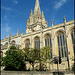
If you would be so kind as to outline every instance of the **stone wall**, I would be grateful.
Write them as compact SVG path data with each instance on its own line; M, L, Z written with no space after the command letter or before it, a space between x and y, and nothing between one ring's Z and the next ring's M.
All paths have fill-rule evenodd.
M2 70L1 75L58 75L57 73L50 72L44 71L46 72L37 72L29 71L31 72L19 71L3 71ZM72 72L63 72L63 74L62 73L60 74L59 75L74 75L74 73Z

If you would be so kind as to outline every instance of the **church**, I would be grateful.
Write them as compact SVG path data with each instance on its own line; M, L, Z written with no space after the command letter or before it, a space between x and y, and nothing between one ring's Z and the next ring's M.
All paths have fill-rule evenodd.
M11 32L9 38L8 36L7 38L5 34L4 39L1 40L1 51L3 54L4 57L5 55L5 53L11 45L17 46L16 47L21 49L29 47L30 48L35 48L40 49L46 46L50 46L50 47L52 50L52 58L56 57L60 57L62 58L62 62L61 64L57 64L59 65L59 69L61 70L65 70L69 67L71 68L74 62L72 59L74 58L75 50L74 46L75 34L74 36L75 32L75 28L74 24L75 22L74 20L68 21L67 22L65 16L63 17L64 21L65 22L55 25L53 25L53 21L51 18L51 27L47 27L47 25L48 25L43 13L43 10L41 14L41 11L39 3L39 0L36 0L35 4L34 13L33 13L32 9L29 17L27 20L27 23L26 34L23 34L23 29L21 33L20 34L18 29L17 32L17 34L13 36L12 36ZM56 69L57 69L57 65L55 64L51 65L49 66L51 66L51 70ZM47 67L49 70L49 67L47 63ZM68 57L68 62L67 60Z

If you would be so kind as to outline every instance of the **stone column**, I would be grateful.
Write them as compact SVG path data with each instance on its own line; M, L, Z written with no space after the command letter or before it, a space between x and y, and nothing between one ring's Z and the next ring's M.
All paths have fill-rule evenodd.
M43 32L41 30L40 37L41 35L40 40L40 49L43 48Z
M64 23L65 27L64 25L65 34L65 38L66 44L67 56L68 68L70 68L70 59L68 46L68 38L67 29L67 25L68 24Z
M56 57L55 56L55 47L54 42L55 44L54 37L54 30L52 25L52 31L51 29L52 37L51 35L52 45L52 58ZM53 64L53 68L51 69L55 69L55 64Z
M32 48L32 35L31 33L30 44L30 48Z
M67 38L67 44L68 52L69 64L71 69L72 64L72 60L71 57L72 59L71 51L73 53L72 49L73 51L72 47L72 43L71 40L70 35L67 35L66 40Z

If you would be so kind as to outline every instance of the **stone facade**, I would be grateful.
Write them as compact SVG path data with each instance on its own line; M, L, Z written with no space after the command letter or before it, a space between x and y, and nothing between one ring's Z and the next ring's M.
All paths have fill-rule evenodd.
M54 25L53 26L53 22L51 19L51 25L52 25L51 27L47 27L47 21L45 19L43 12L41 13L39 2L39 0L36 0L35 9L34 7L34 12L33 14L31 9L31 13L29 19L28 18L27 23L26 34L23 35L23 29L21 34L18 33L18 29L17 31L17 35L13 36L10 34L11 35L7 38L6 39L6 34L3 40L1 40L1 51L3 52L3 56L4 54L11 45L14 45L20 48L21 49L25 48L26 45L25 44L28 40L29 42L29 47L31 48L35 48L35 41L37 37L39 38L40 42L40 49L44 47L45 45L46 47L45 39L47 36L48 34L51 38L52 52L52 58L57 57L55 56L59 57L59 48L60 48L58 44L58 34L60 37L61 32L64 36L65 42L66 53L69 55L67 56L64 56L64 58L63 55L65 55L65 52L64 52L62 56L63 58L62 59L62 64L59 64L59 69L66 69L68 68L68 64L70 65L70 69L72 67L73 63L72 58L74 58L74 53L73 44L72 39L73 41L71 34L74 29L75 29L74 22L75 24L75 20L73 20L66 22L66 19L64 15L64 22L60 24ZM53 64L53 67L51 64L51 69L57 69L57 65L55 64ZM68 57L69 61L67 63L67 57ZM49 64L46 65L49 66ZM63 45L62 48L64 47ZM75 34L75 31L74 32Z

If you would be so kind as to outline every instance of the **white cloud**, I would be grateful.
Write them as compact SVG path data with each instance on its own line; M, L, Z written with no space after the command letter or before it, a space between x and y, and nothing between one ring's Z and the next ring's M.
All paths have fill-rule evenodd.
M7 16L5 14L4 19L7 19Z
M13 2L16 6L18 3L18 1L17 0L13 0Z
M2 6L1 9L8 11L12 10L10 9L12 8Z
M5 29L4 27L6 33L7 32L11 32L11 28L10 25L9 27L7 23Z
M60 0L57 2L55 2L54 8L59 9L57 8L61 8L62 5L66 3L67 0Z

